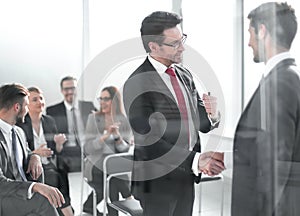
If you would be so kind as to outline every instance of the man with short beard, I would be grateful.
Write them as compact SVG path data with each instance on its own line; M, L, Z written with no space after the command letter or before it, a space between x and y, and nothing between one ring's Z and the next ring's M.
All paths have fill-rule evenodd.
M39 155L34 154L33 155L27 146L25 135L21 128L15 126L17 121L24 121L24 118L28 110L28 92L26 88L19 84L8 84L0 87L0 203L0 214L7 215L21 216L24 215L34 215L49 216L58 215L55 208L60 207L64 202L63 196L58 189L41 183L35 182L38 179L42 172L42 166Z
M300 181L299 177L300 169L300 123L299 119L300 113L300 74L295 62L289 51L297 30L297 21L294 9L286 3L270 2L261 5L250 12L248 16L250 21L249 30L250 38L248 44L252 49L254 62L262 62L266 65L261 82L243 112L237 126L234 139L234 159L232 193L232 216L300 216Z

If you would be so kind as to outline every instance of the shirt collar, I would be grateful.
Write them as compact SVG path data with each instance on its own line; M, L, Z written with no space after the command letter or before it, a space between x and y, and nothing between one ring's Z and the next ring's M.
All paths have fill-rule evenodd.
M11 125L1 119L0 120L0 127L4 133L9 134L11 132L12 128L13 128L15 127Z
M160 62L156 60L150 55L148 55L148 58L150 62L155 69L159 74L160 75L164 74L168 67L167 67L163 64ZM172 65L169 67L173 67L173 63Z
M72 111L70 110L74 107L76 109L78 109L78 101L74 101L74 105L73 103L72 105L67 102L64 100L64 104L67 110L70 111Z
M265 70L263 75L264 75L265 78L277 64L282 61L286 59L291 58L291 54L288 52L283 52L281 53L276 55L269 59L266 64Z

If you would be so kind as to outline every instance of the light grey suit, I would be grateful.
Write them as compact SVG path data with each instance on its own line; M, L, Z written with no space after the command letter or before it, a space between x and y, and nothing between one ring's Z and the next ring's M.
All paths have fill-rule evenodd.
M25 182L16 180L17 176L13 173L13 169L7 143L0 128L0 216L12 215L16 216L20 215L42 215L49 216L58 215L54 207L50 205L50 204L46 198L38 193L34 194L32 198L28 200L28 190L32 182L30 181ZM29 159L31 155L31 151L29 149L26 144L25 137L24 133L20 127L16 127L16 132L17 138L22 145L23 153L23 167L26 172L27 165L27 159Z

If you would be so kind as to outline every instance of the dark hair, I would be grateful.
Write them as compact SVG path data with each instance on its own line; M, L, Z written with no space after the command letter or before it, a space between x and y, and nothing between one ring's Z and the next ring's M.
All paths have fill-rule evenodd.
M63 78L62 79L60 83L61 90L63 87L63 82L66 81L70 80L74 81L78 81L77 80L75 77L69 76L67 76Z
M156 42L160 44L163 42L164 38L163 31L174 27L182 22L182 18L178 15L174 13L161 11L157 11L152 13L148 16L142 21L141 29L140 30L144 47L147 53L151 51L148 45L149 42Z
M42 94L43 93L39 87L33 86L28 88L28 92L35 92L39 94Z
M117 88L113 86L109 86L104 88L103 88L101 92L107 91L112 99L112 105L111 110L112 108L112 113L113 117L120 115L124 115L122 110L121 97L119 92ZM97 113L99 114L103 114L102 109L99 109L101 110Z
M290 49L293 40L296 34L297 30L297 20L294 9L289 5L285 2L286 3L274 2L269 2L261 5L255 9L250 12L247 19L250 19L250 24L255 30L255 32L257 35L260 24L265 24L266 28L277 45L281 46L287 49Z
M3 109L9 109L16 103L18 103L22 105L24 101L24 98L29 94L27 88L20 84L7 84L0 87L0 110Z

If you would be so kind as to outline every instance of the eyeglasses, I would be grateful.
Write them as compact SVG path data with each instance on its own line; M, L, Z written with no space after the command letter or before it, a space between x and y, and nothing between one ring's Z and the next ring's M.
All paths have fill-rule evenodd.
M161 43L161 44L172 47L175 49L177 49L181 46L179 45L183 45L185 42L187 38L187 35L185 34L183 34L182 38L179 40L175 41L171 43Z
M74 87L67 87L61 89L66 92L69 91L75 91L76 87L72 86Z
M107 102L111 100L113 99L109 97L105 97L101 98L103 97L99 97L96 99L100 102L101 101Z

